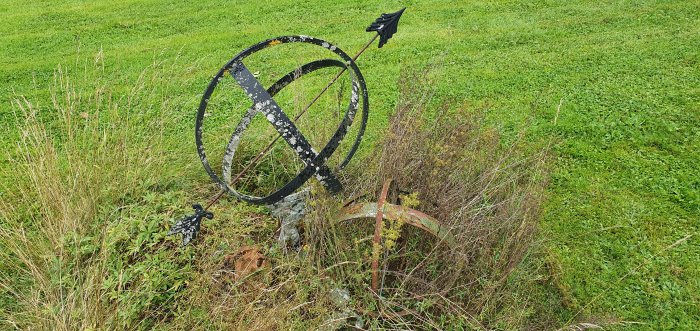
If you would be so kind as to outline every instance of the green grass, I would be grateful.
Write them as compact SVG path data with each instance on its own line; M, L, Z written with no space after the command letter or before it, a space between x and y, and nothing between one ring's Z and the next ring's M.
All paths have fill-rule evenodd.
M178 64L163 72L157 98L172 97L179 102L167 106L163 115L174 118L166 129L182 153L183 164L197 162L191 128L198 98L212 75L225 62L248 45L276 35L305 34L328 40L352 54L371 37L363 30L377 14L408 6L396 35L382 50L370 49L359 61L370 91L371 113L366 141L378 140L396 101L396 81L401 68L436 64L437 95L477 106L490 105L489 121L512 133L527 118L534 140L554 138L557 158L541 225L541 235L556 294L547 304L563 305L557 314L558 323L585 321L631 321L634 329L698 329L700 323L700 123L700 4L690 1L624 1L598 2L566 1L520 2L478 1L455 3L450 1L364 2L345 1L224 3L201 0L168 4L150 1L37 2L3 1L0 7L0 104L3 186L12 186L16 179L9 159L18 136L11 101L20 94L47 106L55 68L92 66L91 62L105 63L106 80L117 82L117 91L128 91L147 65L163 60ZM192 180L209 183L196 166L188 170ZM538 295L547 296L550 286Z

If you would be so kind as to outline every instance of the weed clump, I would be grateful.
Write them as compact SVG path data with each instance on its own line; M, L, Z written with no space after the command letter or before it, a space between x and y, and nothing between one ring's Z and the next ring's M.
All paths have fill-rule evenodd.
M42 105L19 96L14 103L18 125L17 145L11 150L10 161L14 166L2 175L13 180L9 183L1 183L4 194L0 204L0 294L8 302L1 305L0 320L16 328L64 330L147 326L172 315L172 310L160 309L178 299L192 272L188 264L192 251L179 254L160 249L168 245L164 231L169 222L168 211L184 203L182 194L163 194L163 189L175 183L169 166L177 162L178 156L169 151L166 129L169 123L161 110L176 106L154 92L161 69L169 69L158 63L147 69L127 94L113 94L115 87L103 81L108 76L99 65L93 69L86 69L84 76L71 74L63 67L55 72L50 101Z
M393 220L382 226L383 244L378 248L371 244L373 220L351 226L339 224L331 225L332 216L328 204L339 204L331 198L318 198L308 226L314 255L335 272L335 277L348 286L357 298L357 308L385 318L374 327L398 328L415 327L427 328L446 327L455 324L478 328L495 323L505 313L503 307L527 307L528 302L507 302L516 270L533 244L547 174L547 152L544 148L531 155L532 142L525 142L525 130L514 133L510 143L505 143L497 129L488 125L484 109L472 109L434 100L428 71L406 74L401 79L398 103L384 136L370 156L348 171L347 183L350 194L362 201L376 201L382 183L391 178L397 190L393 202L414 208L434 217L449 229L458 244L451 248L418 228L409 226L397 226ZM369 292L369 261L373 254L382 254L382 288L376 293Z
M373 245L373 222L333 223L344 204L312 184L309 211L304 221L303 246L298 252L285 254L277 244L274 222L261 207L223 201L212 209L217 216L206 223L197 242L183 249L177 238L167 237L167 230L184 206L211 193L211 187L195 191L180 178L189 174L189 161L180 155L181 133L176 129L179 118L167 119L175 105L150 77L159 77L157 69L149 76L147 71L124 97L113 94L114 88L98 80L94 90L85 92L88 82L71 83L67 74L58 71L50 105L42 107L21 98L15 105L20 115L20 136L11 161L15 166L2 178L13 178L12 187L4 187L0 210L0 280L0 320L11 327L71 330L108 328L127 329L225 329L336 329L342 321L355 326L404 329L501 327L504 319L510 329L521 325L519 311L528 304L512 294L514 282L528 278L517 272L532 243L546 176L546 153L528 154L521 133L506 145L496 129L488 127L483 110L455 109L446 104L436 106L430 90L416 90L416 86L430 86L425 74L407 75L402 80L399 101L384 138L376 146L372 156L354 161L345 173L346 196L356 201L374 201L384 180L393 179L396 189L390 192L387 202L421 210L439 220L457 240L453 247L400 219L381 224L381 245ZM261 247L255 258L265 257L265 267L237 279L224 257L248 245ZM370 260L379 258L381 279L377 293L370 290Z

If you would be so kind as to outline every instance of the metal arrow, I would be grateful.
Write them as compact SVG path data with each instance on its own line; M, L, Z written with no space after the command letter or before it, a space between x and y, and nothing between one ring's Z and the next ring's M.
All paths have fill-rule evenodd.
M378 47L380 48L396 33L399 20L406 8L404 8L396 12L388 14L384 13L371 24L366 30L368 32L374 31L378 32L352 57L353 63L372 45L377 38L381 38ZM232 179L229 185L233 186L265 156L272 148L282 135L278 134L261 152ZM293 122L295 122L308 111L333 84L340 78L347 68L343 68L338 73L311 101L310 103L303 108L301 112L294 117ZM182 221L178 221L173 227L169 234L184 233L187 231L195 231L191 239L195 237L199 229L199 222L196 225L196 229L190 229L183 226ZM209 200L201 212L207 212L211 219L214 215L206 210L212 206L227 192L224 188ZM182 220L189 220L201 213L198 213L192 216L186 216ZM201 221L201 217L197 217L197 221ZM183 237L183 245L190 241L185 242Z

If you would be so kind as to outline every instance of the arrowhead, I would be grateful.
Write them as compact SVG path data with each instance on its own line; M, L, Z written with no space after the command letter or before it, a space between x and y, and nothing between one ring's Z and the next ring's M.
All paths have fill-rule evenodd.
M374 31L378 33L380 37L380 41L378 47L380 48L397 32L397 28L399 20L406 7L394 13L386 14L384 13L374 22L366 29L367 32Z

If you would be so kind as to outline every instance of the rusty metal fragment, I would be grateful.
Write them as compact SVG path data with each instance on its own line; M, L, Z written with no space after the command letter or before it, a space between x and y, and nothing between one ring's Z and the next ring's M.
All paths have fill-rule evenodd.
M373 248L373 254L371 267L372 277L371 284L371 288L376 294L378 290L378 284L379 278L378 274L379 256L378 252L374 252L375 249L380 246L381 234L381 230L383 222L383 207L386 201L386 198L388 194L389 188L392 182L392 179L388 179L384 182L380 196L377 203L377 210L375 220L375 229L373 239L373 244L375 245Z
M456 247L457 243L454 237L447 228L442 225L438 220L417 210L404 206L389 203L385 202L391 185L392 180L387 180L384 184L379 198L377 203L353 203L342 208L339 212L335 220L337 222L343 222L360 220L365 219L375 219L375 230L373 240L373 245L378 245L381 238L381 230L383 221L397 221L414 226L438 238L439 242L445 244L451 249ZM373 246L372 263L371 268L372 276L371 291L378 297L380 296L379 289L379 257L374 251ZM403 316L414 314L413 310L405 309L404 310L390 313L382 311L376 313L369 311L363 311L364 314L375 318L381 317L390 319L399 318ZM457 263L461 266L461 261Z
M244 283L245 287L256 288L261 288L262 284L257 280L249 279L250 276L256 272L267 267L269 263L267 258L260 250L257 246L243 246L235 253L224 256L223 261L223 269L229 271L225 280L231 283Z
M382 219L389 220L400 221L419 228L438 238L440 242L444 243L450 247L456 247L457 244L455 239L447 228L441 225L439 221L432 217L414 209L399 205L384 203L382 210ZM373 219L377 217L378 203L368 202L366 203L356 203L341 209L336 219L337 222L351 221L365 219Z

